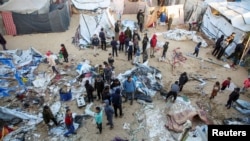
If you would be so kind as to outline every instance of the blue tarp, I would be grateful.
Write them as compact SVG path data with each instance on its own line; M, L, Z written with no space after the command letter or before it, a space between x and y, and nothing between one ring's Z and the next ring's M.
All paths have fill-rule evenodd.
M27 50L12 50L4 51L0 52L0 65L1 69L0 74L0 97L10 96L10 92L14 92L16 94L20 94L27 90L27 86L31 85L32 84L27 82L29 82L34 78L33 73L34 69L37 68L37 67L44 58L44 56L33 48L31 48ZM12 81L14 80L15 82Z

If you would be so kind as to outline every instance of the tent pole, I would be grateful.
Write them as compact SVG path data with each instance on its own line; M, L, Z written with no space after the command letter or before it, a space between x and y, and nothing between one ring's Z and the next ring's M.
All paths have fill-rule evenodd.
M243 60L243 57L247 54L245 53L249 50L248 43L249 45L250 36L248 36L248 40L244 48L244 50L239 63L240 65Z

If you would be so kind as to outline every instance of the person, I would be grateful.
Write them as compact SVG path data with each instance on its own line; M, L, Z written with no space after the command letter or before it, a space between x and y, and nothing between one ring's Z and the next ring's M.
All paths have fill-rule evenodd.
M123 83L123 88L126 94L125 99L124 103L125 102L127 102L129 96L131 96L131 100L130 105L133 105L134 94L136 90L136 86L134 81L131 76L128 76L127 81L126 79Z
M86 80L84 87L85 85L85 87L88 99L89 104L90 103L93 102L94 98L93 100L93 91L95 90L91 84L90 85L89 80Z
M69 134L76 134L74 125L73 124L73 120L72 113L70 109L68 109L66 110L65 123L68 130L64 135L65 137L69 137Z
M125 36L124 32L121 32L119 36L119 40L120 44L119 47L119 51L124 51L124 46L126 37Z
M112 40L110 44L111 44L112 48L112 55L114 58L114 52L116 55L116 57L118 57L117 50L117 46L118 44L116 40L115 41L115 37L112 37Z
M127 49L128 55L128 61L132 60L133 52L133 42L131 41L129 41L129 45Z
M168 49L169 42L167 40L163 46L163 50L161 58L162 61L166 61L166 53Z
M98 75L102 77L103 79L104 80L105 80L104 75L104 69L101 63L100 65L98 65L97 71Z
M108 121L106 125L110 125L110 129L112 130L114 125L113 124L113 118L114 110L111 105L110 105L108 100L104 100L105 104L105 107L104 108L107 119L107 121Z
M108 62L112 69L114 68L113 63L114 65L114 59L111 53L109 53Z
M180 93L182 91L183 87L188 81L189 80L186 72L184 72L180 75L179 79L179 83Z
M217 54L218 54L221 47L221 45L220 45L224 38L224 35L221 35L221 37L217 39L214 50L212 51L212 55L217 56Z
M172 16L170 16L168 20L168 30L172 29L171 28L171 27L173 20Z
M200 46L201 48L201 42L200 42L196 45L195 50L193 54L194 56L195 54L197 58L198 57Z
M140 32L143 32L144 18L144 13L142 11L141 14L139 16L139 21L138 21Z
M98 131L97 134L101 134L102 132L102 121L103 119L102 118L103 114L101 108L100 107L96 107L95 110L96 110L95 115L94 115L97 127L99 129L99 133Z
M125 34L126 38L129 37L127 38L132 39L132 33L129 27L127 27L125 31Z
M108 100L110 104L111 104L110 96L111 98L110 90L110 86L109 85L105 85L103 90L102 93L102 101L105 102L103 101Z
M139 63L140 63L140 58L141 52L139 47L137 47L137 50L135 56L133 64L134 62L134 64Z
M142 9L138 9L140 10L137 12L136 18L137 16L137 22L139 26L140 20L140 16L142 13Z
M129 44L131 40L130 38L125 36L125 56L128 52ZM133 44L132 43L132 45L133 45Z
M110 84L112 75L112 68L105 60L104 65L105 65L104 72L104 79L105 77L104 81L105 80L107 84Z
M236 57L241 56L242 52L244 48L244 45L242 41L240 41L236 46L233 53L228 56L227 59L230 59Z
M119 117L118 116L117 110L119 109L119 114L121 118L123 116L122 107L122 98L120 88L118 88L115 90L115 94L114 92L111 97L113 106L114 108L115 117Z
M61 47L60 52L62 53L64 60L64 62L68 62L68 53L66 48L64 44L61 44Z
M72 94L70 86L70 84L64 84L62 88L59 89L60 99L62 101L67 101L72 99Z
M228 108L226 109L230 109L233 103L234 102L238 100L240 95L239 96L240 88L236 87L238 88L235 88L233 92L229 95L229 98L226 105L224 106Z
M172 96L174 97L173 101L174 103L176 99L180 89L179 86L178 81L175 81L175 83L171 85L171 89L168 93L166 97L166 99L167 101L169 97Z
M101 46L102 50L106 50L106 36L103 28L101 28L101 31L99 33L99 37L101 41Z
M156 34L153 34L153 35L150 41L150 46L151 44L150 51L150 56L151 58L156 56L154 56L154 55L156 44L157 46L157 38Z
M143 63L144 63L148 60L148 56L147 51L144 51L142 57Z
M49 127L49 123L51 119L57 127L58 125L58 121L57 123L56 119L53 114L49 106L45 105L43 108L43 113L42 111L43 119L44 121L47 126Z
M117 41L119 39L120 25L120 20L117 20L116 24L115 22L115 30L114 28L115 32L115 40Z
M147 45L149 40L147 36L147 33L145 33L142 41L142 52L144 53L146 51Z
M213 87L212 93L211 94L210 99L213 99L217 94L220 89L220 85L219 81L216 81Z
M221 85L221 92L223 92L226 88L227 86L229 88L230 87L231 77L227 77L227 79L223 81L223 83Z
M121 89L121 84L118 78L115 78L112 82L110 86L111 92L111 94L115 93L116 89Z
M1 33L0 34L0 43L2 46L3 50L8 50L6 48L6 44L7 42Z
M217 56L217 59L221 59L221 58L224 54L225 51L229 44L230 37L228 37L228 38L222 41L220 45L221 46L219 52Z
M229 46L234 40L236 33L234 32L233 31L229 37L228 44Z
M134 49L133 47L134 54L135 56L137 49L138 46L139 48L139 41L141 40L140 36L137 31L137 29L135 29L132 37L133 41L133 45Z
M55 66L56 66L55 58L56 59L55 57L57 56L53 55L53 54L51 51L48 55L47 53L48 57L48 63L52 68L53 73L59 74L59 73L56 68Z
M100 43L99 39L96 34L94 34L92 39L92 43L94 50L94 57L96 57L96 55L100 55L97 53L97 49L99 45L99 41Z
M248 78L244 80L243 85L243 87L241 91L242 92L244 93L250 86L250 76L248 76Z
M99 100L101 100L102 92L104 88L104 82L102 76L98 75L100 76L98 76L95 78L94 87L97 93L98 99Z

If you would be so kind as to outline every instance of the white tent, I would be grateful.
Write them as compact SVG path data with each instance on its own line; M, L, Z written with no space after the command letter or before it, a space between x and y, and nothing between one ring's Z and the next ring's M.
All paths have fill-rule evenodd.
M10 1L6 2L2 5L0 5L0 11L9 11L24 14L29 14L34 12L38 12L38 14L42 14L47 13L49 12L50 0L8 0Z
M114 36L114 32L113 27L114 29L115 20L114 18L110 13L109 7L99 14L95 15L96 16L85 14L81 14L80 17L80 33L86 43L79 43L82 44L87 44L91 43L91 37L95 34L97 34L98 35L102 27L103 28L104 28L107 37L111 37Z
M110 0L72 0L72 2L76 8L83 10L94 10L98 8L106 8L110 6Z
M208 3L207 1L208 7L203 17L203 21L202 26L201 28L204 33L211 38L215 39L219 38L222 34L226 36L226 37L230 35L233 32L237 33L233 42L225 51L227 55L230 55L234 50L237 44L242 41L246 33L250 31L249 15L248 17L250 10L250 8L246 8L242 6L245 5L250 5L250 2L245 0L246 1L238 2L215 2L211 0ZM220 15L214 15L212 12L213 8L214 9L220 13Z

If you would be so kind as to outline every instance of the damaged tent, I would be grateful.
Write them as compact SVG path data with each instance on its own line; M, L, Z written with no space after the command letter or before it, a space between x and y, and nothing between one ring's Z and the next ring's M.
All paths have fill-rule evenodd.
M36 33L60 32L66 31L67 30L70 23L70 15L69 2L66 0L62 3L57 4L55 3L51 3L50 0L25 0L21 1L15 0L10 0L1 5L0 6L1 16L2 21L4 24L0 27L3 32L3 34L12 35L18 35Z
M44 58L44 56L36 50L33 48L31 48L27 50L11 50L5 51L0 52L0 64L1 68L0 75L1 78L0 83L0 97L10 96L12 94L21 94L25 91L26 91L28 86L31 86L31 82L34 77L34 71L42 61Z
M114 29L115 20L113 16L110 12L110 8L106 8L108 9L99 9L99 11L93 14L80 14L80 22L75 35L73 42L76 46L85 46L89 44L91 44L91 39L94 34L100 35L99 34L101 28L104 28L104 30L106 33L106 38L111 39L112 36L114 36L114 32L113 27Z

